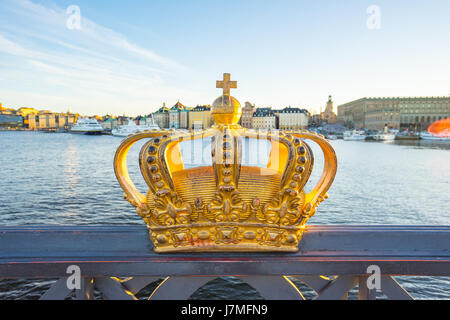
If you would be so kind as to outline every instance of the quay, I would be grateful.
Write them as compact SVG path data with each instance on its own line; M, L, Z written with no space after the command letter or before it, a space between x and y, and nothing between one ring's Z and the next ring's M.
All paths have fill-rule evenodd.
M81 269L81 289L75 290L77 299L93 299L94 288L100 291L104 299L136 299L135 294L147 285L161 278L166 278L151 295L151 299L187 299L200 287L219 276L236 276L254 288L266 299L304 299L301 293L286 276L291 276L306 284L317 293L317 299L345 299L350 290L357 287L359 299L375 299L376 292L367 288L368 267L376 265L381 270L381 292L391 299L412 299L411 295L394 280L391 276L450 276L450 226L416 226L308 225L297 253L191 253L161 254L155 253L146 226L38 226L0 227L0 279L22 278L47 279L60 278L40 299L63 299L73 291L67 288L68 266L75 265Z

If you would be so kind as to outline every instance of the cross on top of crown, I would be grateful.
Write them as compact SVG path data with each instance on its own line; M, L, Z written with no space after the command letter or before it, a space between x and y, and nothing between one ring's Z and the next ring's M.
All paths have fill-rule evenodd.
M230 94L230 89L233 88L237 88L237 81L230 81L230 74L228 73L224 73L223 76L223 80L221 81L216 81L216 88L223 88L223 95L227 95L228 97Z

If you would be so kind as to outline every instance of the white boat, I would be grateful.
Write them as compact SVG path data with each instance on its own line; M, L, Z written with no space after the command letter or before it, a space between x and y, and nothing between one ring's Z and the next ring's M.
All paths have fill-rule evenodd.
M439 135L434 135L428 132L421 132L420 134L420 138L424 140L441 141L446 141L450 142L450 135L446 135L437 136Z
M117 129L113 129L111 132L112 136L126 137L132 134L139 132L155 130L160 130L159 126L154 123L154 121L149 125L137 125L134 121L130 119L126 125L119 126Z
M337 136L332 134L328 134L330 135L326 135L326 139L331 140L337 140Z
M366 139L366 135L364 131L353 130L351 131L345 131L343 135L343 139L347 141L362 141Z
M104 130L101 126L96 119L83 118L79 118L75 124L72 127L70 131L72 133L82 134L93 135L101 134Z
M373 139L377 141L391 141L395 140L396 135L395 133L385 132L381 132L383 133L378 133L373 135Z

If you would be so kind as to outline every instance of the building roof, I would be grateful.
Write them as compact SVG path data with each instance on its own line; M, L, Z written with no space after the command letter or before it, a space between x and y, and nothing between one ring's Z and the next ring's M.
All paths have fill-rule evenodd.
M293 107L288 106L290 107L285 107L284 109L277 111L280 113L301 113L308 114L308 111L306 109L302 109Z
M251 102L246 101L248 102L245 102L245 106L241 109L244 111L251 111L255 109L255 105L250 103Z
M183 104L178 101L174 106L171 107L173 108L170 108L170 111L180 111L186 108Z
M399 102L404 101L421 101L425 100L438 101L449 101L450 103L450 96L429 96L427 97L365 97L345 103L338 106L338 108L344 106L346 106L367 101L381 101L379 102L386 101L394 101L394 100Z
M275 116L275 115L274 111L270 108L257 108L255 112L253 113L253 117L262 117Z
M212 106L206 105L199 105L195 107L190 111L197 112L206 111L210 111L211 107Z
M164 106L162 107L155 112L156 113L168 113L169 111L170 110L166 107Z

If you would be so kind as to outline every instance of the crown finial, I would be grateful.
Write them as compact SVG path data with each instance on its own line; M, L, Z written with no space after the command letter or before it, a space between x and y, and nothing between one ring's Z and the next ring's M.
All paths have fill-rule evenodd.
M218 98L213 102L211 110L214 120L217 125L235 125L238 123L242 113L241 105L240 105L239 101L230 95L230 88L237 88L237 81L231 81L230 79L231 77L229 73L223 73L223 81L216 81L216 88L223 88L223 95Z
M216 81L216 88L223 88L223 95L225 95L229 96L230 94L230 89L235 88L233 89L237 88L237 81L231 81L230 78L231 78L230 73L224 73L223 76L223 80L221 81Z

